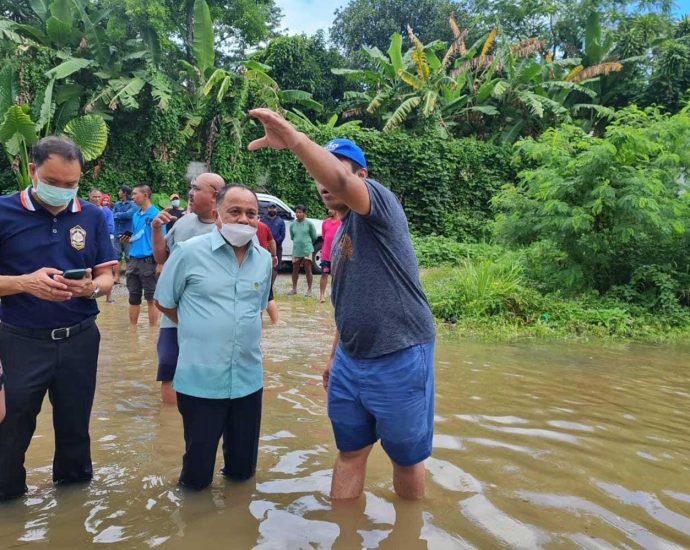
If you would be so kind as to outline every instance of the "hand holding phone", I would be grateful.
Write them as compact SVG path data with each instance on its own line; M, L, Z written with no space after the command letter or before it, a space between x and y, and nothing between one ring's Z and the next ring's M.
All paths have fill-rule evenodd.
M64 271L62 275L65 279L76 280L81 280L86 276L87 270L83 268L78 269L71 269Z

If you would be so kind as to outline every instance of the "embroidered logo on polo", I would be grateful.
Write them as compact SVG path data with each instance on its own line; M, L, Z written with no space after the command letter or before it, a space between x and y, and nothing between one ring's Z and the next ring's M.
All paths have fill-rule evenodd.
M76 250L82 250L85 248L86 240L86 231L80 226L78 225L70 229L70 243L72 247Z

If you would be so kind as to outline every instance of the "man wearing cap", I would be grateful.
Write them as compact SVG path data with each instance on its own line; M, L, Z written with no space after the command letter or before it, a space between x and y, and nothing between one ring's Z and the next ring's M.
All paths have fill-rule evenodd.
M171 203L171 207L167 210L170 214L172 218L166 225L167 232L170 232L175 224L186 212L180 208L180 196L175 193L171 194L169 198Z
M373 445L378 439L393 463L393 482L396 493L404 499L418 499L424 497L425 473L423 461L431 455L434 411L434 321L419 280L418 267L403 209L392 192L368 177L366 160L361 150L349 140L332 140L324 149L295 129L278 114L267 109L255 109L248 113L262 123L266 135L248 145L251 151L263 148L288 149L296 155L316 181L317 189L327 207L337 211L342 222L332 248L332 300L335 310L337 332L329 361L323 377L328 394L328 411L339 452L334 468L330 497L337 499L357 498L363 491L367 459Z
M122 185L118 191L118 202L113 206L114 234L113 247L117 256L118 260L124 262L124 266L116 266L114 283L119 285L121 272L123 268L126 270L126 263L129 258L129 254L130 246L129 242L123 242L122 235L128 233L131 235L132 229L132 219L134 214L137 210L137 206L131 199L131 188L126 185Z
M181 218L166 235L162 230L172 222L177 222L171 209L162 210L152 222L152 238L154 258L159 265L164 265L175 246L194 237L210 233L216 226L216 196L226 183L221 176L214 173L202 173L190 184L189 199L190 213ZM160 324L160 330L157 344L158 366L156 381L161 382L161 399L163 403L173 405L177 404L176 393L172 387L172 383L176 370L179 352L177 324L163 314Z
M29 171L33 185L19 193L0 197L0 360L4 373L6 392L6 419L0 426L0 501L18 497L27 491L24 460L36 427L36 421L47 391L52 405L55 437L55 451L53 463L53 480L56 484L89 481L93 473L90 451L89 423L95 388L100 336L95 322L99 309L94 299L109 292L113 283L112 268L117 262L110 241L105 218L99 209L76 196L83 167L83 155L73 142L65 138L47 137L34 146Z

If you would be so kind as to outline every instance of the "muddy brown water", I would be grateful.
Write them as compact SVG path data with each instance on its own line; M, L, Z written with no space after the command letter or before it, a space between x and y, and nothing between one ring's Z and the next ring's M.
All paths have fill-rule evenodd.
M230 484L217 475L211 489L195 495L176 489L183 445L180 417L175 408L161 406L156 382L155 331L145 326L144 314L136 330L128 329L125 297L102 309L99 324L103 338L91 433L95 475L91 485L56 489L50 482L53 442L50 407L47 400L27 459L29 493L24 499L0 506L0 547L88 548L100 543L122 548L258 549L365 548L428 549L481 548L639 548L662 549L690 548L690 347L613 346L524 343L494 346L441 337L436 352L437 400L434 453L427 463L427 499L417 503L400 503L392 493L390 464L378 446L370 459L365 495L356 502L333 507L328 497L330 471L336 451L327 417L320 375L330 344L333 325L331 308L303 298L290 299L282 295L278 300L285 325L267 328L264 335L265 365L264 413L258 470L255 480L242 484Z

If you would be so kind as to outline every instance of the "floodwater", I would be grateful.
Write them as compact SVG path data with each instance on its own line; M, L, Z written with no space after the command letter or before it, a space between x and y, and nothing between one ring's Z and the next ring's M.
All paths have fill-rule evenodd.
M290 300L283 295L278 298L285 325L266 328L264 410L258 470L255 480L243 484L229 483L216 475L212 488L197 494L176 489L183 445L180 417L175 408L160 406L156 379L155 331L147 328L143 314L136 330L127 328L126 299L118 295L116 305L103 306L99 324L103 335L98 386L91 425L95 478L89 486L53 488L50 475L53 444L50 411L47 400L27 460L29 492L24 499L0 506L0 549L33 546L78 549L100 543L122 548L246 549L377 548L404 549L505 548L665 549L690 548L690 348L666 347L532 344L494 345L441 339L436 349L437 413L433 457L427 461L427 499L414 503L399 502L392 491L390 463L378 446L371 455L364 496L359 501L333 506L328 498L330 471L336 451L327 417L320 373L330 348L333 321L330 307L300 298Z

